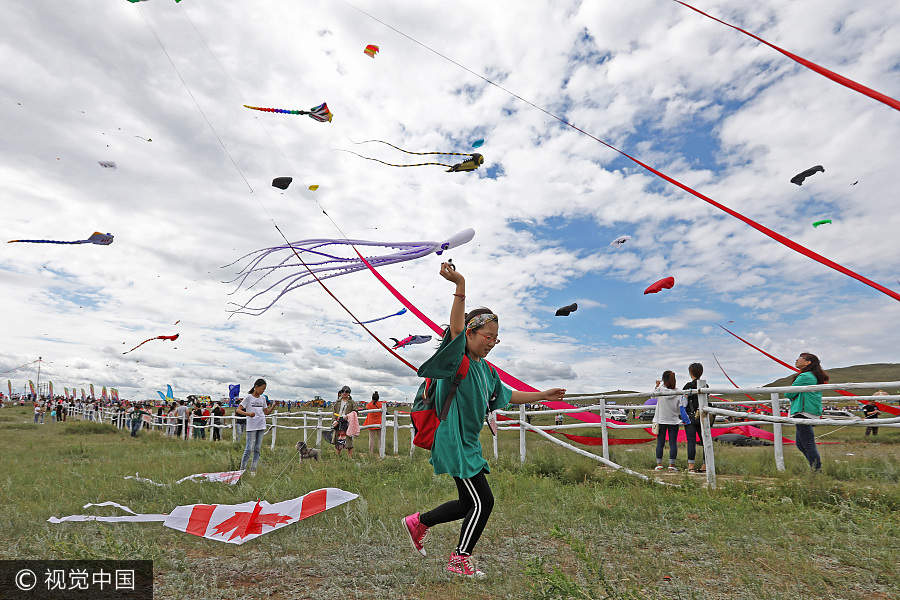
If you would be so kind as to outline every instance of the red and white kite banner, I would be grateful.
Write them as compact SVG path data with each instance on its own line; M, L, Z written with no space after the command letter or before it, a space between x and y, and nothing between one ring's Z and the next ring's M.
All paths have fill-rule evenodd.
M179 484L185 481L198 481L221 482L234 485L239 482L244 470L233 471L209 473L200 473L187 476L176 481L175 484ZM133 476L125 476L124 479L133 479L145 483L161 487L170 487L170 484L158 483L150 479L139 476L138 472Z
M128 507L112 502L85 505L85 509L90 506L115 506L133 514L116 517L86 515L72 515L60 518L52 517L47 520L52 523L80 521L121 522L143 522L162 521L165 526L194 535L233 544L241 544L247 541L355 499L359 495L336 488L324 488L307 493L300 497L273 504L262 500L233 505L214 505L197 504L176 507L170 514L137 514Z

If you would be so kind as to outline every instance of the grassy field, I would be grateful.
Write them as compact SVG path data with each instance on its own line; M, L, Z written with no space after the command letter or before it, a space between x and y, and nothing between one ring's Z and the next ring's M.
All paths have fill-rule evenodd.
M527 464L518 465L518 433L501 434L500 460L490 460L496 505L475 557L490 577L475 582L445 576L446 557L456 544L456 525L437 526L429 538L427 559L413 553L399 526L401 516L449 500L456 490L449 476L434 477L424 452L408 458L408 434L401 431L401 456L380 460L359 453L353 461L326 451L322 461L298 464L292 447L301 432L279 431L276 451L264 448L259 475L236 486L189 483L161 489L121 478L135 473L166 483L192 473L237 468L243 445L230 442L182 442L143 431L136 440L110 426L75 422L32 425L28 408L0 409L0 446L5 466L0 482L0 535L9 542L0 547L0 558L138 558L154 560L156 598L200 599L391 598L456 600L506 598L836 598L896 598L900 589L900 484L900 432L882 429L876 442L863 440L861 429L846 428L822 438L842 443L822 446L823 473L810 475L798 450L786 446L787 473L775 475L772 449L715 446L720 490L704 490L702 478L681 473L664 475L679 488L650 484L606 469L529 434ZM238 503L262 496L276 502L328 485L360 494L360 499L237 547L166 529L160 524L46 523L47 517L87 512L82 504L113 499L140 512L166 512L183 503ZM611 447L613 460L647 473L654 463L652 445ZM490 455L489 436L482 442ZM817 427L818 436L832 430Z

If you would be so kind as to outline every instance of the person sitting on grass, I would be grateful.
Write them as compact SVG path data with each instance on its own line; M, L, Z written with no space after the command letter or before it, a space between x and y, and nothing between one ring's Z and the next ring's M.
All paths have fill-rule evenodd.
M439 524L462 520L458 544L449 557L447 569L452 574L470 577L481 577L485 574L474 566L470 557L492 511L494 500L486 476L489 471L487 461L483 458L480 437L487 412L505 408L509 403L520 404L562 400L565 389L530 392L512 391L503 385L496 370L487 364L486 357L498 342L499 318L488 308L479 308L465 314L465 279L448 263L442 263L439 275L456 285L450 318L450 324L435 355L419 368L418 376L433 378L435 411L440 414L453 376L466 355L470 359L468 374L460 383L445 420L441 422L435 434L430 460L436 474L447 473L453 477L458 497L427 512L417 512L402 519L402 525L417 552L425 557L424 542L429 529Z

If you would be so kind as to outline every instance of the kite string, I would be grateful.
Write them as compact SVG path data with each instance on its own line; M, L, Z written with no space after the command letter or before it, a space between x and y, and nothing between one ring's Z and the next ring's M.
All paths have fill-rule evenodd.
M561 117L525 98L445 55L345 0L340 0L347 5L427 50L538 110L565 125L602 144L668 182L738 219L767 236L795 251L877 290L900 302L900 294L877 283L801 245L712 199L630 155L622 150L574 125Z
M234 167L241 177L251 193L255 192L247 178L226 146L215 128L205 113L168 52L157 33L150 22L144 14L142 7L138 3L138 10L144 22L153 35L161 49L176 73L184 88L194 103L196 107Z

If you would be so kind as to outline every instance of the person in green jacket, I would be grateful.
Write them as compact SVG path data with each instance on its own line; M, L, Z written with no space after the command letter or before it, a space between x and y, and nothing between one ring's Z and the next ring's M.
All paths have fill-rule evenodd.
M470 361L468 374L460 383L445 420L441 422L435 434L430 461L436 474L446 473L454 477L459 499L447 502L428 512L411 514L403 519L403 524L416 551L425 556L424 541L429 528L442 523L463 520L458 545L449 558L447 569L450 573L471 577L485 576L471 562L470 556L485 526L494 504L494 500L485 475L489 472L487 461L483 458L480 435L488 412L504 408L510 404L536 403L562 399L566 390L557 388L531 392L513 391L503 385L496 370L485 362L487 355L498 343L499 318L488 308L479 308L465 314L465 280L451 263L441 263L440 275L456 285L449 326L436 353L418 369L418 376L433 378L436 388L434 392L435 409L440 415L450 382L465 355Z
M794 364L800 372L793 378L792 386L802 386L824 384L829 381L828 375L822 368L818 357L809 353L801 353ZM791 400L790 411L790 416L794 418L817 419L822 416L822 392L815 392L802 392L785 394ZM812 425L806 425L796 424L796 446L806 458L811 468L815 471L821 470L821 459L817 449Z

